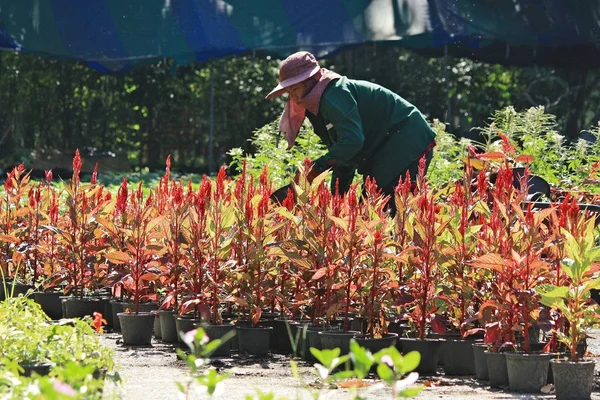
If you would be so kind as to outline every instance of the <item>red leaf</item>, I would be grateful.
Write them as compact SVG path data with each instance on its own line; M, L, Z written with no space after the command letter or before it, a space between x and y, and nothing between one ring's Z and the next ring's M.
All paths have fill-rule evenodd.
M327 274L328 268L327 267L323 267L321 268L315 272L316 273L312 276L311 280L317 280L321 278Z
M248 303L243 299L236 296L230 296L226 298L225 301L233 302L243 307L247 307L248 305Z
M435 316L431 321L431 326L434 331L439 334L444 334L446 331L446 325L444 319L439 316Z
M484 343L487 344L491 344L495 343L499 341L501 337L501 331L500 326L498 322L493 322L495 323L487 324L485 328Z
M260 319L262 312L261 308L257 306L256 306L252 309L251 313L251 317L253 325L256 325Z

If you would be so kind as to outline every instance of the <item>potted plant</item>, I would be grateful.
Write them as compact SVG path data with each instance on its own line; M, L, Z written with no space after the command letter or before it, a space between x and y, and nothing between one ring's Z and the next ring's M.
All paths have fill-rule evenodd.
M79 151L77 149L73 161L73 175L65 189L67 211L62 218L58 218L58 226L46 226L55 235L58 242L56 247L58 262L62 264L58 279L66 282L65 292L73 295L63 299L63 315L70 318L91 315L95 312L104 312L104 299L89 296L98 288L99 281L98 269L102 261L100 255L103 245L97 236L99 226L97 217L101 217L104 212L104 208L110 201L110 193L104 194L102 185L97 185L95 175L92 176L92 181L88 184L81 184L80 174L83 163Z
M150 312L140 312L140 303L147 299L149 295L147 291L149 283L158 280L160 272L158 261L165 251L161 241L162 236L161 227L165 219L164 215L156 216L151 201L151 196L144 200L143 189L143 181L139 182L137 190L131 194L127 202L117 205L124 209L122 226L117 226L104 220L100 220L106 237L109 242L115 238L125 238L126 250L113 250L106 253L105 258L110 262L123 265L127 272L122 281L132 295L133 305L132 309L126 308L125 312L117 314L120 321L124 344L135 345L150 345L155 315Z
M590 398L594 385L594 371L595 361L583 358L578 352L578 346L586 337L586 332L599 318L598 305L590 300L590 290L600 288L600 278L594 277L592 273L592 266L600 260L600 246L595 246L594 227L595 218L586 219L582 218L581 222L585 227L584 233L581 237L577 238L567 230L562 231L566 239L565 246L566 257L563 261L561 266L562 270L569 279L559 286L551 284L541 286L535 289L541 296L542 304L559 310L568 324L566 331L556 329L555 333L560 341L568 347L568 357L550 360L552 369L557 399L569 399L574 398L583 399Z
M475 212L475 204L478 199L469 189L473 175L473 168L467 163L462 181L456 183L448 205L443 205L453 217L440 238L445 247L440 258L441 267L446 270L446 277L441 284L443 293L440 297L444 302L450 324L450 330L445 335L445 339L442 345L442 351L444 355L444 372L448 375L468 375L476 373L475 364L473 334L478 331L472 327L478 300L478 284L479 270L474 269L468 264L475 256L478 251L479 240L478 234L481 227L473 217Z
M420 161L418 178L414 198L409 204L413 209L408 218L404 227L407 231L411 244L401 252L400 258L401 262L412 266L412 276L407 276L404 286L411 301L406 303L407 307L411 308L410 317L417 329L416 338L398 338L404 351L419 351L422 356L422 361L418 368L418 372L424 374L435 374L437 369L441 343L439 339L426 338L429 324L436 333L443 333L445 329L445 324L438 314L438 307L436 301L440 294L436 286L440 276L439 262L441 248L437 238L446 228L449 218L440 214L441 209L434 194L428 187L424 174L425 158Z
M276 227L273 226L273 221L269 207L271 190L267 180L267 171L266 166L260 177L259 184L256 192L248 186L244 208L236 210L237 228L245 244L237 250L242 250L244 258L237 279L239 286L239 304L248 309L249 313L241 316L247 323L236 326L239 344L239 351L254 355L267 355L269 350L272 326L260 326L259 321L262 314L262 308L266 303L265 298L272 289L270 284L271 276L271 270L274 266L274 259L268 253L266 244L274 240Z
M227 237L225 233L231 229L234 222L234 207L228 200L225 185L225 170L222 166L219 172L213 192L211 182L204 176L198 192L191 197L189 228L190 255L193 259L186 271L189 277L184 284L189 288L183 295L183 311L192 310L197 320L193 326L202 327L211 340L220 339L236 328L231 324L225 324L220 311L220 306L224 299L225 285L227 278L227 271L236 264L233 260L228 260L227 256L231 249L227 242ZM231 341L221 341L221 346L213 352L213 356L230 356ZM239 187L240 179L246 179L243 173L236 183Z

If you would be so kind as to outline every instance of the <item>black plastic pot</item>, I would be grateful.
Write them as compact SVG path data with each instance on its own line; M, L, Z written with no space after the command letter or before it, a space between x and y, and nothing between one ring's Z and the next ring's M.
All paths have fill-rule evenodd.
M4 285L0 276L0 301L4 300L7 297L12 293L12 297L17 297L20 295L26 296L29 290L33 290L34 286L18 283L12 283L15 282L11 279L5 281L6 289L7 293L4 292Z
M447 339L441 344L444 360L444 371L446 375L452 376L471 375L475 374L475 364L472 343L473 345L473 340L451 339Z
M389 333L380 338L371 338L365 335L358 335L354 337L356 341L360 346L369 350L373 354L383 349L387 348L391 346L395 346L398 338L398 335L395 333Z
M266 326L272 326L273 328L271 340L271 348L272 350L286 354L290 354L292 351L292 340L295 340L295 336L292 332L294 331L293 326L300 324L297 322L292 320L282 319L273 319L275 320L266 321L262 324ZM291 335L292 339L289 339Z
M85 297L81 298L77 297L63 297L61 296L63 308L63 316L66 318L82 318L86 316L92 317L94 312L104 313L105 305L104 303L109 301L109 298L97 297Z
M63 292L34 292L34 298L35 302L39 304L48 317L53 320L57 320L61 319L63 315L62 312L61 297L63 296Z
M529 393L539 393L541 389L547 382L549 363L554 355L549 353L533 353L529 354L513 352L505 352L509 384L510 391Z
M122 306L123 302L116 300L112 300L109 302L111 306L111 311L113 323L112 328L115 331L119 331L121 330L119 318L118 317L118 313L120 313L124 311Z
M195 328L202 328L211 341L218 339L222 339L222 337L231 331L236 330L236 326L229 324L222 324L218 325L206 323L199 323L195 324ZM211 357L229 357L231 354L232 343L238 339L234 337L223 343L212 353Z
M158 313L160 319L161 329L161 335L162 341L169 343L178 343L178 337L176 323L176 315L173 311L169 310L159 310Z
M573 362L565 360L553 360L550 361L553 374L557 400L576 400L590 399L594 384L594 372L595 362L592 360L582 360L577 362Z
M488 375L491 387L494 388L505 387L509 385L508 374L506 364L506 358L504 353L492 352L488 351L484 351L484 356L486 360L488 368Z
M272 327L264 327L258 326L254 327L250 326L236 326L237 336L238 334L239 349L240 353L244 353L249 355L264 356L269 354L269 347Z
M137 313L127 313L123 312L118 314L118 318L119 318L124 345L143 346L151 345L152 334L155 315L149 312Z
M21 376L30 377L34 372L41 376L45 376L49 374L52 368L52 363L42 363L40 364L20 364L24 371Z
M322 327L307 325L306 330L306 336L305 341L301 342L302 346L300 349L300 354L303 360L310 361L316 361L316 360L310 351L310 348L314 348L318 350L323 350L321 338L319 332L321 332L334 330L339 331L336 327Z
M182 336L186 333L195 329L195 324L202 322L200 319L189 318L180 316L176 318L176 326L178 341L180 345L184 345L183 337Z
M340 354L343 355L348 354L350 350L350 342L353 337L361 333L360 332L350 331L331 330L329 331L323 331L319 332L322 348L323 349L331 349L340 348Z
M161 327L160 318L157 312L155 311L153 311L155 318L153 327L154 335L156 339L162 339Z
M488 367L486 358L484 353L488 348L488 346L482 343L472 343L472 347L476 378L479 380L489 380Z
M411 338L399 338L397 342L401 343L403 353L407 353L411 351L418 351L421 356L421 362L415 371L422 375L432 375L437 374L437 368L441 347L441 339L425 339L423 340Z

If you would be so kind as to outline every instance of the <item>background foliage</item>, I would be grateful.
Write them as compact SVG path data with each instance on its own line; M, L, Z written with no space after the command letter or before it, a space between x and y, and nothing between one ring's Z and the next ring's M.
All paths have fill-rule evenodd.
M277 60L252 54L215 60L207 64L180 66L165 60L120 75L104 75L80 63L52 60L35 56L0 52L0 168L22 161L28 161L32 150L57 150L72 155L75 148L126 153L134 168L162 169L167 155L172 154L174 172L208 172L210 108L210 70L214 73L214 172L221 164L230 162L229 149L240 147L246 152L254 152L257 144L248 141L253 131L276 120L282 109L282 100L268 101L263 98L277 82ZM507 106L520 110L540 105L557 117L556 131L573 136L595 124L600 116L597 104L600 72L575 69L571 71L535 67L521 68L487 64L467 59L449 58L447 66L444 58L434 58L386 45L363 45L334 55L323 64L353 78L374 81L395 91L417 106L428 118L448 122L447 131L459 137L475 137L479 132L471 128L485 125L487 118L497 110Z

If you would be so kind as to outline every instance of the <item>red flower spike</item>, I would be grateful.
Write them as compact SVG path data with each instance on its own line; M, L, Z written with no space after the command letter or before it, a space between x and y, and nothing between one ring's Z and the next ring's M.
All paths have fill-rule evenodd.
M51 169L46 171L45 172L45 180L47 184L50 184L52 182L53 178L53 174Z
M76 152L72 162L73 170L73 176L77 178L76 179L78 182L80 173L82 166L82 161L79 150L77 149L76 148Z
M126 176L118 190L117 197L117 201L115 211L118 215L122 215L126 212L128 195L128 184Z
M286 198L282 201L282 206L287 208L287 210L291 212L293 210L295 203L294 195L292 189L288 189Z
M217 177L216 183L215 196L215 201L217 201L223 198L224 192L224 185L226 174L226 168L224 164L219 170Z
M98 163L96 163L91 177L91 184L95 184L97 183L98 169Z

